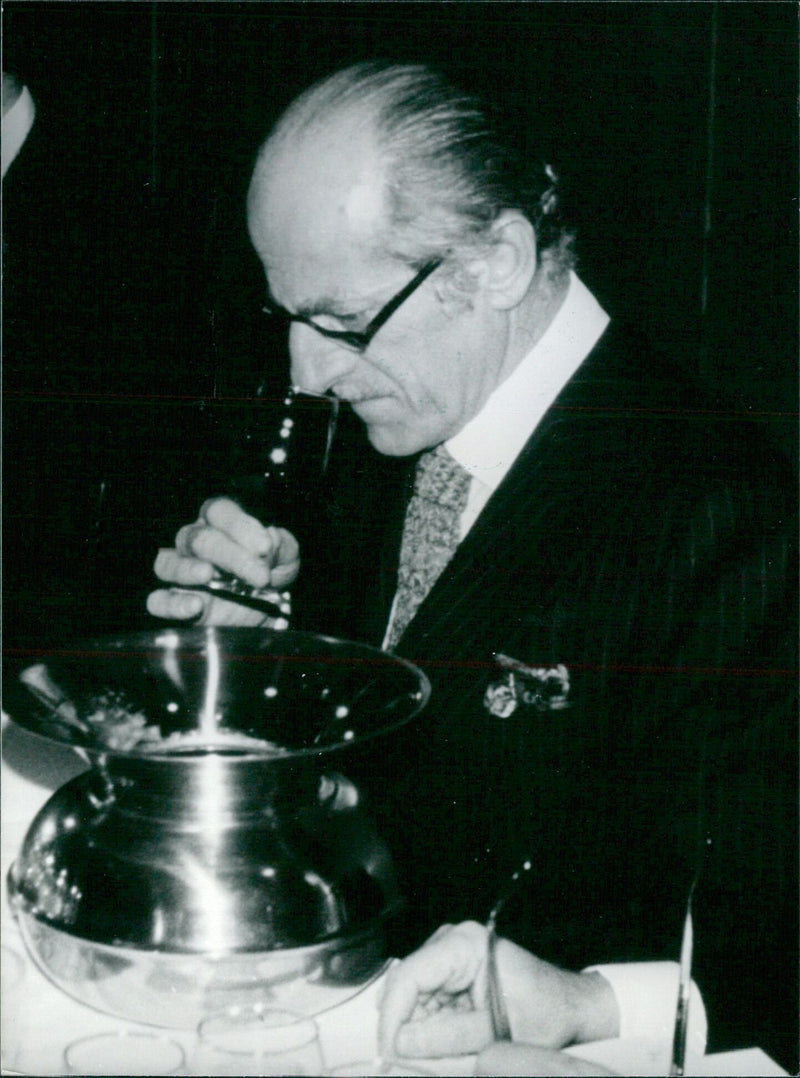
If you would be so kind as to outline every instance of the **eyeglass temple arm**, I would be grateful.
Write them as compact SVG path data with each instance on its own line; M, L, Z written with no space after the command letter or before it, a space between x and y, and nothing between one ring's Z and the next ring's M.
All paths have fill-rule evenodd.
M443 259L435 259L425 264L420 270L398 294L384 307L358 336L368 341L377 331L394 313L398 308L442 263Z
M442 263L443 259L436 259L424 265L405 287L370 321L362 332L330 330L319 326L311 316L289 312L269 297L263 307L265 313L279 315L291 322L299 322L312 328L322 335L335 340L339 340L356 347L365 347L380 328L394 313L398 308Z

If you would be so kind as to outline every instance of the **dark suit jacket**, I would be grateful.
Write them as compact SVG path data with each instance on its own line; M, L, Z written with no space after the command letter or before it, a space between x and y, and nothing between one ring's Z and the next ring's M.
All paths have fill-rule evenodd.
M532 882L509 909L500 930L552 961L571 966L641 957L678 958L688 892L707 836L712 839L695 896L696 977L708 1003L712 1048L759 1043L793 1070L797 1065L797 806L794 482L778 455L769 451L741 417L714 406L689 380L659 361L632 335L612 325L544 418L406 631L396 651L422 666L434 686L430 705L394 750L371 754L362 777L394 852L410 907L408 947L441 922L485 917L505 877L526 857L535 862ZM330 583L327 612L309 603L309 627L380 642L394 589L410 462L384 462L377 478L351 457L356 483L329 488L327 525L309 528L304 577L316 599ZM533 669L519 679L516 710L502 718L497 695L509 678L493 659L498 652ZM324 536L315 554L312 533Z

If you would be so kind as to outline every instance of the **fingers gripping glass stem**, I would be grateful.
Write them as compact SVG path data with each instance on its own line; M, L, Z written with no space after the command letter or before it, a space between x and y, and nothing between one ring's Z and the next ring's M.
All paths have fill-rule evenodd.
M277 602L275 589L259 589L229 575L223 575L204 584L182 586L186 590L194 590L208 593L219 598L234 602L266 614L270 617L286 623L285 628L291 615L291 603L288 591L281 593Z

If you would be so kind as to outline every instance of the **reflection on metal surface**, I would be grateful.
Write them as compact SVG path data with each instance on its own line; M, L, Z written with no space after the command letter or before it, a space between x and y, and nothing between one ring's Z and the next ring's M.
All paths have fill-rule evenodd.
M305 634L236 630L201 630L172 634L156 633L96 641L47 660L45 672L88 729L64 724L33 695L15 707L12 716L32 731L81 748L94 767L56 791L34 820L8 880L26 944L49 977L85 1003L127 1018L167 1026L193 1026L204 1012L301 983L328 980L341 985L363 981L382 958L384 924L402 905L391 858L357 785L345 776L351 746L391 732L417 712L427 698L428 684L415 667L369 648ZM97 696L126 701L137 721L134 733L154 728L142 743L119 735L116 709L111 740Z
M6 677L5 707L15 721L35 734L100 755L143 754L176 758L183 749L188 760L202 749L249 750L255 755L314 755L347 743L385 735L414 716L428 700L429 686L423 674L409 663L367 646L302 632L243 629L199 628L136 633L97 638L44 652L21 673L21 685ZM27 683L36 670L36 687Z
M312 1014L326 1006L334 989L343 1000L359 991L383 966L385 945L379 926L310 947L238 954L182 954L88 943L26 915L21 919L24 941L43 972L65 992L97 1010L129 1020L166 1028L191 1029L206 1015L230 1006L240 1006L262 1001Z

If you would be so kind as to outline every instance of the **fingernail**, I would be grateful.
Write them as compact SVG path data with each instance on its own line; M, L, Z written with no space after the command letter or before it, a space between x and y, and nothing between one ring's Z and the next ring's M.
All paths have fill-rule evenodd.
M203 601L198 595L190 595L185 593L180 596L178 606L179 616L194 616L200 613L203 609Z

